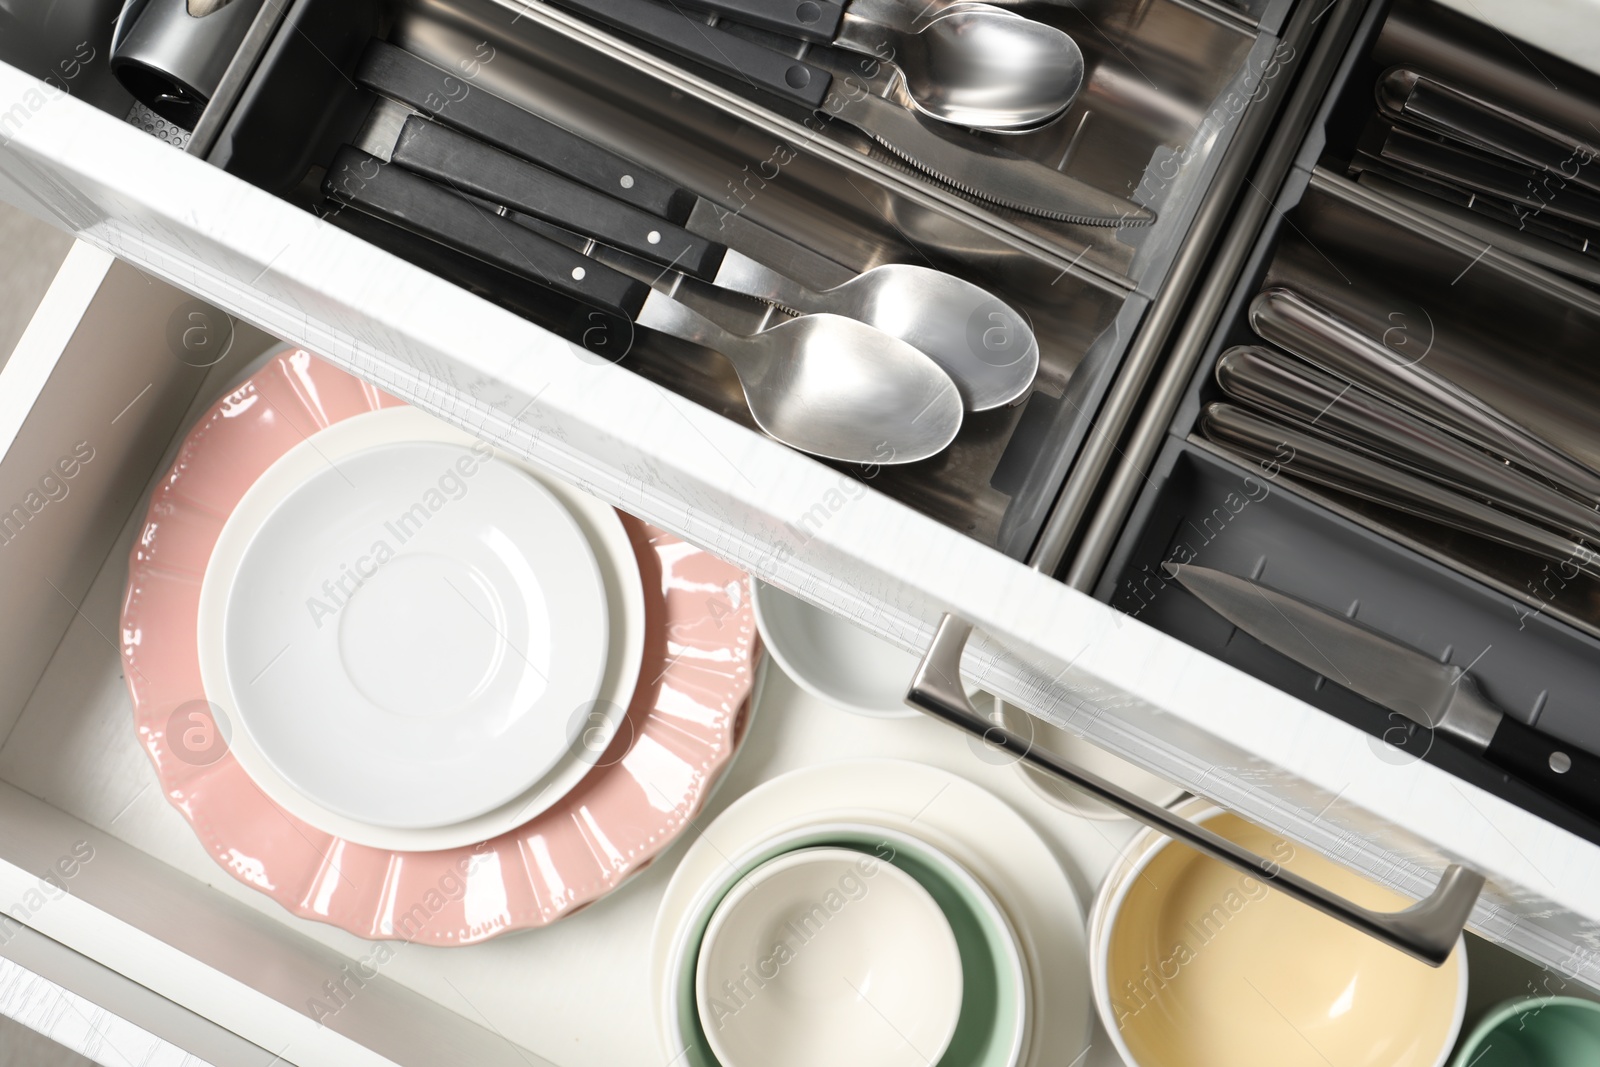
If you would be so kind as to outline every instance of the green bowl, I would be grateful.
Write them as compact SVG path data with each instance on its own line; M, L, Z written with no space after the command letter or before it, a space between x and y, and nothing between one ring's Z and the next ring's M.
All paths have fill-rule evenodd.
M1479 1023L1458 1050L1451 1067L1575 1067L1600 1064L1600 1002L1560 996L1515 999L1496 1007Z
M676 1037L685 1050L680 1059L687 1067L720 1067L701 1028L693 989L698 951L713 912L727 894L754 869L779 856L802 848L832 846L851 848L876 856L906 872L929 892L946 916L956 940L963 970L963 1000L955 1032L937 1067L1015 1067L1025 1051L1028 1013L1026 972L1017 938L1000 908L970 874L934 847L900 832L859 824L839 824L806 828L764 844L736 861L730 874L702 896L690 920L673 982Z

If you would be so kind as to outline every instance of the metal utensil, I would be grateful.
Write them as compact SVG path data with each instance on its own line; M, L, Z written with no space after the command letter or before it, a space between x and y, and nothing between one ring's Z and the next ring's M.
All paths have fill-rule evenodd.
M936 132L922 123L914 113L857 86L854 91L836 89L841 79L835 76L836 91L829 96L822 111L862 130L907 165L974 199L1038 217L1081 225L1117 228L1147 226L1157 218L1149 208L1104 191L1029 158L1010 151L970 133L952 128Z
M1443 735L1588 818L1600 818L1600 758L1549 737L1509 715L1481 693L1470 674L1460 667L1444 664L1350 620L1250 580L1199 566L1167 564L1168 572L1209 607L1261 643L1368 700Z
M933 456L950 444L961 426L962 402L952 380L920 351L852 319L831 315L811 315L790 319L749 336L734 335L686 305L653 289L636 319L638 324L718 351L734 363L752 413L760 427L770 435L810 454L846 462L883 465L913 462Z
M898 69L916 109L939 121L977 129L1007 129L1037 125L1063 113L1083 86L1084 58L1074 39L1053 27L994 8L967 6L954 8L917 29L902 29L892 14L885 19L881 9L903 7L903 0L854 0L845 8L833 45L887 62Z
M1556 449L1473 394L1431 371L1424 361L1411 361L1289 289L1274 288L1257 295L1249 309L1250 323L1257 334L1333 374L1381 396L1570 493L1588 505L1600 504L1600 476Z
M1600 196L1562 176L1465 147L1429 138L1403 126L1394 126L1382 135L1375 154L1385 163L1403 171L1511 205L1519 218L1537 218L1555 224L1582 227L1591 232L1600 229Z
M952 441L962 422L961 399L950 377L916 348L853 320L826 314L790 320L751 337L733 334L659 290L496 215L439 185L352 147L344 147L329 167L323 189L328 198L384 219L601 310L720 352L734 364L756 425L771 436L807 453L846 462L884 464L913 462L936 454Z
M1600 513L1370 393L1329 375L1294 357L1261 347L1241 346L1225 351L1218 361L1214 376L1226 395L1292 425L1304 425L1363 448L1393 466L1483 499L1545 525L1572 539L1600 545Z
M680 224L687 219L696 199L684 189L622 157L475 85L470 85L460 76L385 41L370 41L354 75L362 87L395 100L441 123L524 159L536 154L557 172L666 220Z
M1336 491L1480 537L1545 560L1573 567L1600 579L1600 558L1587 546L1434 481L1390 465L1380 456L1260 415L1231 403L1212 403L1203 410L1199 429L1207 439L1258 468Z
M785 82L785 71L795 67L794 80L806 82L806 99L819 84L821 93L808 106L857 125L910 166L972 198L1035 216L1086 225L1115 227L1148 225L1156 216L1147 209L951 127L948 139L929 130L908 110L861 91L859 84L828 97L834 75L824 68L794 60L753 41L675 15L676 24L699 27L706 35L666 46L717 69L730 70L728 57L737 54L744 69L762 71L762 82ZM684 222L695 198L605 149L597 159L578 159L583 139L434 65L388 44L373 42L356 74L359 84L522 158L546 161L550 168L675 223ZM655 10L647 0L627 0Z
M885 264L870 269L837 287L816 292L730 248L714 280L719 286L761 299L799 314L835 314L862 321L923 351L953 377L969 411L984 411L1007 405L1028 393L1037 375L1040 352L1031 327L1014 309L978 286L940 271L914 264Z
M1036 126L1053 119L1068 107L1081 88L1085 66L1082 52L1072 38L1058 29L983 3L950 4L927 16L920 0L850 0L842 5L830 3L764 4L756 0L691 0L685 5L800 40L866 55L899 70L913 106L933 119L975 129L1002 130Z
M838 286L818 293L727 246L706 239L539 166L544 154L530 146L531 163L413 114L394 124L379 112L359 147L451 188L524 213L668 268L771 303L795 314L835 314L855 319L911 344L929 356L953 378L968 410L983 411L1008 404L1028 392L1037 374L1039 351L1032 329L1016 311L979 286L923 266L890 264L873 268ZM560 160L571 160L579 149L563 144Z
M1593 167L1600 148L1505 104L1488 100L1438 78L1401 67L1388 70L1376 85L1376 98L1381 113L1392 120L1413 124L1486 152L1552 173L1600 194L1600 171Z

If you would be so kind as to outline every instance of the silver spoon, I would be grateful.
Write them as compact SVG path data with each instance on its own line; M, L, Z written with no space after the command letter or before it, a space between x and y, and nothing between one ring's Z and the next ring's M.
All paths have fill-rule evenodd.
M883 465L914 462L937 454L953 441L962 421L962 400L951 378L918 349L857 321L834 315L811 315L788 320L753 335L736 335L659 290L652 290L636 319L637 324L718 351L734 365L755 423L768 435L811 455L847 462Z
M329 165L322 190L329 199L391 223L577 301L584 323L598 322L602 338L617 318L718 351L732 363L756 424L769 435L800 450L829 459L873 465L908 463L931 457L949 445L962 425L962 399L948 373L911 345L857 321L830 314L800 317L751 335L732 332L674 298L685 276L604 246L552 224L431 181L392 159L387 164L355 146L344 146ZM451 137L434 146L471 159L471 139ZM427 156L410 156L411 139L402 131L394 151L406 143L406 157L420 165ZM426 122L411 128L425 143L431 135ZM631 266L621 270L605 260L620 255Z
M730 248L715 277L716 285L772 303L799 315L830 314L855 319L910 344L936 362L954 381L968 411L985 411L1011 403L1029 391L1038 371L1039 350L1033 330L1024 318L1001 300L973 283L927 267L903 263L876 266L831 289L816 291Z
M961 5L913 29L907 29L901 0L854 0L843 14L833 45L892 64L901 74L914 108L938 120L975 129L1007 129L1039 125L1067 109L1081 87L1085 66L1081 51L1070 36L1052 27L1003 10L982 5Z

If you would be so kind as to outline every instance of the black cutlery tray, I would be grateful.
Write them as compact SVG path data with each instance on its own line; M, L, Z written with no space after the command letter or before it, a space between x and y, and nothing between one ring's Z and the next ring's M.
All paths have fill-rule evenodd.
M1567 401L1600 411L1600 373L1589 368L1600 341L1600 298L1542 285L1470 244L1415 225L1346 177L1346 165L1374 111L1373 85L1387 68L1406 62L1473 84L1484 79L1536 114L1547 99L1521 71L1547 73L1564 92L1583 94L1551 119L1600 110L1600 79L1424 0L1372 6L1283 186L1271 195L1275 208L1219 320L1142 490L1094 590L1094 596L1369 733L1373 772L1422 758L1594 842L1600 829L1484 761L1245 636L1163 573L1163 561L1189 562L1245 576L1355 619L1399 641L1472 671L1488 695L1513 716L1580 748L1600 753L1600 717L1592 709L1600 684L1600 585L1574 571L1374 504L1292 480L1275 465L1238 460L1205 441L1196 429L1203 405L1223 398L1212 373L1220 353L1237 344L1266 344L1250 328L1247 309L1257 293L1276 284L1295 288L1394 348L1428 359L1470 388L1490 388L1492 377L1472 377L1498 364L1564 383Z

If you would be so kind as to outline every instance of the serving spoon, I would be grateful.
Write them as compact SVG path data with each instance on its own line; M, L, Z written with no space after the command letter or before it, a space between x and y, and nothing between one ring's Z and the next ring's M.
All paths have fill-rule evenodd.
M718 240L725 237L708 204L683 191L687 201L696 203L684 228L557 174L554 167L582 157L589 173L598 173L604 160L588 145L531 145L532 161L518 158L457 131L384 104L363 147L387 156L392 162L463 194L511 210L512 220L646 283L654 283L666 268L775 305L795 315L832 314L854 319L915 347L953 378L966 410L983 411L1009 404L1029 391L1037 372L1040 352L1031 326L1013 308L972 282L922 266L895 263L874 267L831 289L815 291ZM664 186L665 200L676 203L674 191ZM391 119L380 113L384 107L397 109ZM577 234L601 243L592 249ZM559 160L546 156L561 147Z
M789 320L753 335L734 334L672 296L683 274L653 270L649 284L631 277L401 166L349 146L342 148L328 169L322 190L329 198L458 250L596 309L596 315L625 317L640 325L719 352L733 364L756 425L774 438L809 454L844 462L881 465L915 462L940 452L953 440L962 422L962 399L949 375L918 349L863 323L835 315L811 315Z
M1038 370L1039 350L1032 327L1014 309L977 285L938 270L911 264L886 264L868 269L836 287L816 291L730 248L715 277L715 284L802 315L831 314L855 319L906 342L927 355L954 379L967 411L985 411L1012 403L1030 390Z
M933 361L912 346L853 319L827 313L788 319L750 336L733 333L659 289L652 289L636 319L636 324L718 351L734 365L750 411L758 426L770 436L812 455L846 462L884 465L911 462L936 455L954 439L962 420L962 402L953 382Z

